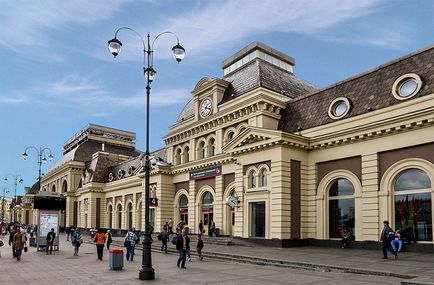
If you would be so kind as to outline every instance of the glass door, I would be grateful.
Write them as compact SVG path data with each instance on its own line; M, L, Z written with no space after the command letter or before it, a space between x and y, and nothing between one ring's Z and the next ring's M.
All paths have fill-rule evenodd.
M265 231L266 227L265 220L265 202L253 202L255 203L250 203L250 236L253 237L265 237Z

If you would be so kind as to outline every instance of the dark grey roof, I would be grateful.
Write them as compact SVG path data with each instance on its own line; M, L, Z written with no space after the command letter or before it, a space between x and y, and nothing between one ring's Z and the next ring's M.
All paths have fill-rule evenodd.
M180 114L179 115L177 121L178 122L188 119L194 116L194 102L192 98L184 107Z
M351 108L345 118L354 117L369 112L368 109L376 110L401 103L401 101L392 96L392 87L395 80L402 75L409 73L416 73L422 78L423 85L419 93L409 100L434 93L434 45L423 50L411 54L380 66L374 69L318 91L288 102L286 109L283 111L281 119L279 123L278 129L287 132L295 132L300 128L305 130L314 127L334 122L328 115L328 109L330 104L335 98L342 97L348 98L351 104Z
M316 90L316 88L311 84L303 80L298 78L292 73L282 69L258 58L257 58L238 70L228 75L223 79L231 83L226 90L222 100L220 104L231 100L259 87L263 87L289 97L294 98L301 96Z
M101 182L109 182L132 176L134 176L137 170L142 168L142 163L141 161L143 153L142 155L134 157L128 160L124 161L112 166L107 168L107 172L106 175ZM170 164L166 162L167 153L165 148L163 148L158 150L150 152L150 156L157 158L157 165L164 166L169 166ZM113 173L113 179L110 181L108 177L109 173ZM120 170L122 174L122 178L119 177Z

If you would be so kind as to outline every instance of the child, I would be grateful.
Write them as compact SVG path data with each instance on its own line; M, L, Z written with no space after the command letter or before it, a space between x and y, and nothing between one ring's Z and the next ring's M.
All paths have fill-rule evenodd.
M198 235L197 247L196 247L199 259L200 260L202 261L203 260L202 251L204 245L203 242L201 234Z

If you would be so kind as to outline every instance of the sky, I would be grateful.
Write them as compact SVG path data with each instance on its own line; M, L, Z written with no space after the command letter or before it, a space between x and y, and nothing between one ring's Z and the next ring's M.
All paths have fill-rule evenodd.
M29 157L25 162L20 156L28 146L50 148L55 160L61 157L63 143L88 124L92 123L135 132L137 149L145 150L145 80L143 76L143 49L141 40L131 32L121 31L118 35L124 46L116 59L108 52L107 41L113 38L117 28L126 26L132 28L145 38L149 31L152 39L161 32L170 31L175 33L186 50L186 57L178 65L171 54L171 49L176 43L176 38L170 35L159 37L154 46L154 68L157 72L151 91L150 136L151 151L165 146L162 138L177 118L184 105L192 98L191 92L198 80L205 76L223 78L221 65L224 60L253 41L259 41L295 58L295 75L321 88L433 44L434 40L434 0L298 0L222 0L218 1L194 0L76 0L72 1L46 0L0 0L0 178L8 177L9 182L2 184L1 190L6 187L9 191L6 196L14 196L13 176L19 175L25 182L18 186L18 196L24 193L23 186L31 186L38 178L37 151L28 150ZM43 165L42 173L50 167L48 163Z

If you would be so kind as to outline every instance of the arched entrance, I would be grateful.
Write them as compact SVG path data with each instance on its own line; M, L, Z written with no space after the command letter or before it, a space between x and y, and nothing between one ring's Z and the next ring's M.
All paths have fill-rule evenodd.
M127 204L127 228L130 229L133 227L133 206L131 202Z
M107 212L107 228L111 229L113 226L113 206L110 204L109 204Z
M209 229L210 226L214 219L213 214L213 208L214 198L210 191L208 191L203 194L201 201L201 219L203 222L205 233L203 234L208 235L210 234Z

